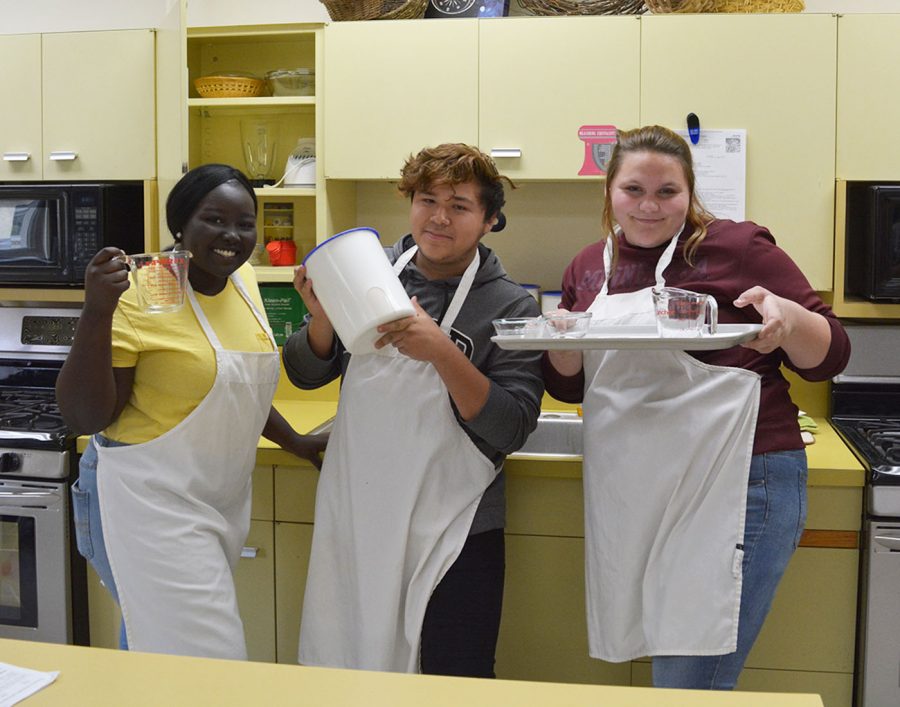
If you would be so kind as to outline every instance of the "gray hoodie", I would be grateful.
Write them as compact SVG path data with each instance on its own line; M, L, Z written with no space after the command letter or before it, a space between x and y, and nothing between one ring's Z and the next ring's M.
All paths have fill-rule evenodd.
M466 301L451 330L451 337L472 362L491 382L488 400L480 413L470 421L457 420L479 449L501 470L506 455L519 449L536 426L544 387L541 375L541 353L536 351L512 351L501 349L489 340L494 334L492 320L500 318L535 316L540 314L537 302L521 286L510 280L495 254L485 246L479 245L481 264ZM328 360L319 359L310 349L305 324L287 340L283 348L284 365L290 381L302 389L313 389L323 386L346 372L350 357L338 339ZM399 275L408 295L417 297L420 306L437 321L442 318L460 281L460 276L442 280L428 280L411 261ZM473 522L470 534L503 527L505 520L505 484L502 471L484 494ZM401 253L414 245L413 236L407 235L386 251L391 262L395 262Z

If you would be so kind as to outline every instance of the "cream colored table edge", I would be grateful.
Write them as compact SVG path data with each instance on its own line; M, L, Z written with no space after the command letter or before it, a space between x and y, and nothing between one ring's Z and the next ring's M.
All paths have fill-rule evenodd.
M24 702L28 707L89 705L96 707L127 704L131 707L197 705L307 704L334 707L439 707L515 705L519 707L560 707L609 704L618 707L755 707L761 703L771 707L823 707L819 695L736 692L712 692L443 677L314 668L274 664L191 658L0 639L0 661L40 671L61 671L56 681Z

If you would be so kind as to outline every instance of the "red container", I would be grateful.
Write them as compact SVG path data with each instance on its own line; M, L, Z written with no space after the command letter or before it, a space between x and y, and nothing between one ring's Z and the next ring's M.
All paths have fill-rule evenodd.
M293 241L280 240L269 242L266 247L271 265L276 266L292 266L296 264L296 245Z

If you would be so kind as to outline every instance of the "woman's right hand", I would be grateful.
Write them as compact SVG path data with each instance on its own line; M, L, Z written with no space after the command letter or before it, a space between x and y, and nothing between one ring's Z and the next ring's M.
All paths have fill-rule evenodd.
M576 375L581 372L583 365L583 356L581 351L575 350L548 350L547 355L548 359L551 364L561 375L569 377ZM547 313L548 314L560 314L569 313L569 309L559 308Z
M105 247L93 256L87 267L85 273L85 309L98 315L111 316L115 310L120 297L130 286L128 266L122 258L126 254L117 247Z

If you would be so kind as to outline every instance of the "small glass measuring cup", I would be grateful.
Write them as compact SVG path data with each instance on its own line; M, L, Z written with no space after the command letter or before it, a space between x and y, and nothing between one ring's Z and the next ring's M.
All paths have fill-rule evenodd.
M687 337L701 337L705 331L716 334L718 310L716 300L712 296L672 287L654 288L652 293L656 317L657 330L660 337L666 338Z
M184 250L118 256L128 266L136 291L138 304L144 312L153 314L178 311L183 305L188 279L188 269L191 252Z

